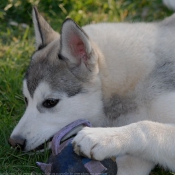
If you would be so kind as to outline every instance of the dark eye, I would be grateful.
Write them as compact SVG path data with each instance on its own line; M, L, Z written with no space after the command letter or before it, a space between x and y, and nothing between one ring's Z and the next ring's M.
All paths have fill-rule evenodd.
M28 105L28 100L25 96L24 100L26 105Z
M59 99L48 99L43 102L43 106L47 108L51 108L55 106L59 101Z

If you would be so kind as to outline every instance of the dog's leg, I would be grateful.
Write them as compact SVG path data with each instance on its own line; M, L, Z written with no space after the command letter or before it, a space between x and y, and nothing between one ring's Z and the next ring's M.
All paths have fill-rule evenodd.
M117 175L148 175L150 172L154 167L155 166L154 163L146 161L142 159L134 157L129 155L124 155L126 156L120 156L116 158L117 168L118 166L118 171Z
M74 149L77 154L81 154L85 155L90 158L93 158L98 160L102 160L108 157L125 155L128 154L152 162L155 164L159 164L172 170L175 171L175 126L170 124L164 124L148 121L142 121L121 127L115 128L87 128L87 127L80 131L78 135L74 138L73 142L74 146Z

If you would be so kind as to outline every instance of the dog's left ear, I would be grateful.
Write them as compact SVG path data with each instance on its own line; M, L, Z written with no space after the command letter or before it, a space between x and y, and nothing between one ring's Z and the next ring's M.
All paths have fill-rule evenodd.
M52 41L59 37L59 34L53 30L51 26L49 24L38 11L39 10L35 7L33 7L33 11L32 12L34 27L35 31L36 43L36 49L39 50L39 49L44 47Z
M61 32L61 44L60 55L67 63L67 64L74 75L78 76L80 78L85 78L94 72L94 68L96 67L97 58L92 46L92 42L89 39L85 32L71 19L66 19L64 23L63 24Z

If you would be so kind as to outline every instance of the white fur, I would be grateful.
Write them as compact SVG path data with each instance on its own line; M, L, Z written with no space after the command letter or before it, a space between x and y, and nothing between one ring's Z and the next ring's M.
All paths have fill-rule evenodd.
M151 24L140 23L132 25L128 23L113 23L113 25L106 23L91 25L86 26L83 28L91 39L96 43L102 52L105 58L105 65L104 69L100 64L102 71L102 78L105 78L103 82L107 88L107 91L114 92L115 94L116 90L118 94L124 95L134 88L133 83L138 83L138 81L142 79L148 75L154 66L156 60L155 54L153 51L155 47L157 40L157 34L158 26ZM109 38L111 39L112 44L109 44ZM145 39L147 42L142 43ZM103 75L107 74L108 78ZM135 31L137 27L137 33ZM104 37L98 37L102 35ZM132 42L132 47L130 46ZM137 36L137 40L135 39ZM122 29L125 28L125 30Z
M102 111L102 102L98 101L101 96L100 91L96 91L94 96L94 93L76 95L76 97L68 98L66 94L61 94L58 92L52 92L49 87L49 85L45 82L41 82L37 88L34 94L34 98L30 98L25 79L24 81L23 90L24 96L28 97L28 105L26 110L23 116L18 124L15 128L11 135L11 137L16 135L20 135L27 140L25 150L26 152L35 148L46 141L62 128L64 126L76 120L81 118L85 118L91 120L94 125L100 125L99 121L99 117L103 116ZM51 111L48 110L41 113L37 110L36 106L40 106L44 100L48 98L59 98L60 100L59 104ZM91 92L93 92L95 88L91 88ZM66 110L64 109L67 105ZM96 105L96 108L93 106Z
M155 165L153 162L150 162L145 160L141 160L140 158L129 155L125 155L123 156L119 156L116 158L116 162L118 167L118 174L121 175L148 175L151 170L152 170Z

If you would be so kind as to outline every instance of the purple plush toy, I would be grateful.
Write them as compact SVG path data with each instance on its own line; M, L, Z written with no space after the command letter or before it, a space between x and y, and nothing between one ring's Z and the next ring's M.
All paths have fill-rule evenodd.
M49 174L54 174L75 175L73 174L86 175L90 174L97 175L116 175L117 173L117 166L115 162L111 159L107 159L103 161L98 161L86 158L78 155L74 153L73 148L71 142L73 138L66 139L65 141L61 142L63 138L68 137L70 133L74 132L85 126L91 127L91 126L90 122L86 120L80 119L68 125L63 128L57 133L55 135L53 138L52 143L52 153L49 159L47 164L45 163L37 162L37 164L44 173Z

